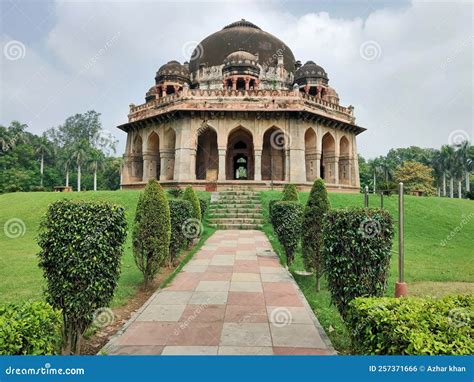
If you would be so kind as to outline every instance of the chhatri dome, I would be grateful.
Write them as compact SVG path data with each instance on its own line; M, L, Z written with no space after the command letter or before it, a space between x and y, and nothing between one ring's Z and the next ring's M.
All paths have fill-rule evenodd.
M157 178L164 187L174 187L190 184L199 189L216 190L235 186L257 188L280 187L289 182L297 184L301 190L309 188L314 180L319 177L325 180L328 188L355 192L359 190L359 175L356 136L366 129L356 125L353 107L340 105L338 93L329 84L329 78L325 68L315 63L324 57L301 64L283 41L245 19L230 24L205 38L197 45L188 62L171 60L159 67L155 77L155 84L145 93L145 103L138 105L131 104L127 123L118 127L128 134L122 183L122 188L142 188L150 178Z

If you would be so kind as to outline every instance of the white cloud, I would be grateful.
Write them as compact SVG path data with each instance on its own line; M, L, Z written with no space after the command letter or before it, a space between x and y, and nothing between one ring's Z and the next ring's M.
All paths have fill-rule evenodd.
M237 19L246 18L279 37L289 45L297 59L304 61L311 59L323 66L328 73L331 85L337 90L344 105L354 104L358 123L369 129L359 138L359 150L364 155L373 156L385 153L389 148L412 145L439 146L447 142L450 131L464 128L473 138L472 117L472 5L464 3L414 3L402 9L382 9L362 14L360 18L350 19L335 18L324 12L309 13L298 17L291 14L292 2L284 12L267 3L248 1L244 5L232 2L159 2L61 2L56 5L54 26L42 40L42 45L26 46L26 55L22 60L4 62L2 68L1 123L6 124L13 119L29 122L33 131L38 132L60 123L69 115L92 108L102 113L104 127L116 134L123 146L125 135L114 127L125 122L129 103L141 103L146 91L153 83L156 70L170 59L186 60L181 51L187 42L199 40ZM361 43L373 40L380 48L376 60L364 60L360 54ZM2 46L12 39L5 34L2 39Z

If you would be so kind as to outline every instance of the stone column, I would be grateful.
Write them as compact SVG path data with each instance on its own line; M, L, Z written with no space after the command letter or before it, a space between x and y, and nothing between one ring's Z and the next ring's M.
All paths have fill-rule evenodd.
M221 149L218 149L219 156L218 173L218 180L221 181L225 181L226 179L226 149L225 149L219 148Z
M262 149L255 149L254 152L254 163L255 161L254 170L254 180L257 181L261 181L261 163Z
M306 174L305 155L305 151L301 149L292 149L289 150L291 158L289 171L290 175L288 179L290 181L293 183L302 183L306 181Z
M321 154L322 153L318 152L316 154L316 178L321 178Z
M151 176L150 172L151 160L152 160L151 155L145 154L143 156L143 180L144 182L148 182L149 179L154 177L155 176Z
M337 155L334 159L334 177L335 179L334 184L339 185L339 158Z
M234 76L232 79L232 90L236 90L237 88L237 80Z
M285 152L285 174L284 178L285 182L290 182L291 177L290 174L291 170L290 168L290 164L291 158L290 160L291 150L286 149Z

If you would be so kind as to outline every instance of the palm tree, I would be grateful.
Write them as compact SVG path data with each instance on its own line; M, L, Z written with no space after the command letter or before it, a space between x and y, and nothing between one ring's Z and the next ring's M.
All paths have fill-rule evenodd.
M462 197L462 179L464 175L464 170L462 154L464 154L459 149L454 152L453 160L452 177L458 181L458 198L461 199Z
M438 197L442 196L441 195L441 191L440 182L444 180L444 189L445 187L445 181L443 164L442 159L441 151L437 150L435 150L431 158L429 164L433 169L434 175L436 180Z
M72 160L69 150L65 149L64 149L61 154L59 158L59 165L64 172L65 174L65 186L69 188L69 173Z
M96 149L92 149L90 156L91 170L92 168L93 174L93 187L94 191L97 191L97 172L99 168L103 168L104 160L105 162L105 157L103 153L100 150Z
M471 144L467 140L457 146L458 150L460 163L463 169L463 174L465 177L465 183L466 191L470 193L470 177L473 165L474 159L474 151L473 146L469 145Z
M443 178L443 196L445 197L447 196L446 187L446 183L447 175L448 175L451 163L454 154L454 150L453 147L448 145L445 145L441 147L440 154L440 165L442 169Z
M87 152L88 151L84 148L87 147L87 142L80 142L72 148L72 152L71 159L74 160L77 166L77 192L81 191L81 167L82 163L86 160Z
M50 143L45 133L43 133L43 135L39 138L35 151L35 153L40 155L40 173L41 177L40 184L42 188L43 186L44 170L44 158L46 154L50 156L51 152Z

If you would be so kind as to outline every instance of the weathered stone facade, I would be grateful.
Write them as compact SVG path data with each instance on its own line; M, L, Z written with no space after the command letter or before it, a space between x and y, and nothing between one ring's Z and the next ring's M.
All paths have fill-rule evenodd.
M146 94L146 103L138 106L130 105L129 122L118 127L128 133L122 182L122 188L141 188L151 178L157 178L165 186L193 184L197 188L215 189L249 185L255 188L268 188L291 182L308 189L317 177L324 178L329 189L359 191L359 181L356 136L365 130L355 124L353 108L340 106L338 94L329 86L327 74L321 67L310 61L302 67L285 44L247 21L240 21L205 39L195 50L190 63L180 64L176 61L171 61L160 68L155 78L156 84ZM231 31L233 36L243 36L244 40L231 43L245 46L227 54L221 64L209 66L209 60L202 63L203 57L213 57L212 51ZM228 42L224 47L233 50Z

